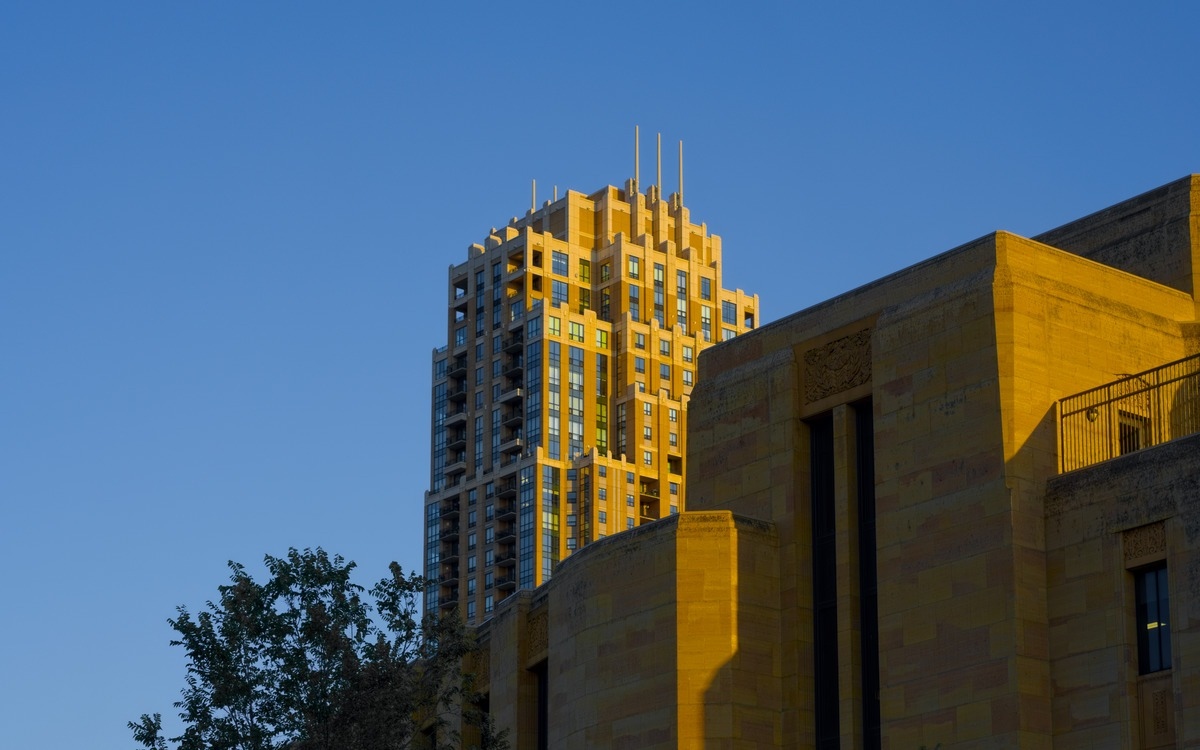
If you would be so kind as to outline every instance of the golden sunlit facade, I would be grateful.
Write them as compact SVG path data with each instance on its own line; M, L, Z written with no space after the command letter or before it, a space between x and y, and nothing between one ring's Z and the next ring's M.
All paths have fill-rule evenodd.
M621 189L611 186L590 195L570 191L493 231L448 273L447 345L434 352L431 478L425 504L426 608L457 609L472 623L489 619L497 604L517 590L533 588L548 580L561 560L595 540L681 511L685 503L686 417L700 350L756 327L758 298L722 287L720 238L692 220L678 193L663 197L656 185L641 193L632 179Z
M1200 746L1200 248L1200 176L1193 175L1033 238L997 231L706 350L690 409L687 463L688 510L590 545L564 561L550 582L507 599L476 631L481 647L470 663L487 710L517 748L947 748L1171 748Z

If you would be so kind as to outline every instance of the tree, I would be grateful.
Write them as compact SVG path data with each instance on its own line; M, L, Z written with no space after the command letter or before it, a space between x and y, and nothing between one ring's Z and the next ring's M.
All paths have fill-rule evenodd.
M439 740L460 741L443 717L456 710L481 739L481 750L507 748L506 738L495 733L487 716L468 709L475 704L471 676L460 668L473 645L459 618L428 613L418 618L416 600L425 580L392 562L389 575L368 591L350 580L355 564L319 549L292 550L284 558L264 557L270 578L260 585L240 564L230 561L230 583L219 587L219 598L194 615L182 605L168 622L179 636L170 643L187 651L187 680L176 705L184 724L183 735L169 739L180 750L384 750L413 747L440 747ZM137 744L147 750L169 750L168 740L162 736L161 714L146 714L128 725Z

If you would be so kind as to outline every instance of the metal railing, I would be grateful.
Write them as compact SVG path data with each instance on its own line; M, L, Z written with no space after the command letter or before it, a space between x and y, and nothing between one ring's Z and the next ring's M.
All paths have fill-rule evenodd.
M1200 432L1200 355L1194 355L1147 371L1127 376L1099 387L1062 399L1058 402L1060 471L1065 472L1089 466L1128 453Z

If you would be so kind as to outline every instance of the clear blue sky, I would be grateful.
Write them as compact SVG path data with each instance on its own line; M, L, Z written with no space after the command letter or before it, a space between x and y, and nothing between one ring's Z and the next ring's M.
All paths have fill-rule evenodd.
M316 544L360 562L364 583L382 576L388 560L419 566L421 497L428 485L429 351L444 342L446 268L465 259L467 246L528 207L532 178L545 199L555 185L588 192L631 176L633 126L643 127L643 185L652 182L653 133L663 132L665 187L675 190L675 141L685 141L685 190L693 217L724 238L726 284L761 294L762 320L772 320L996 229L1032 235L1200 169L1200 104L1196 76L1200 11L1195 3L865 3L694 4L425 4L5 3L0 18L0 557L8 579L0 621L0 748L131 748L124 722L148 711L172 715L184 668L165 621L178 603L198 607L226 577L225 563Z

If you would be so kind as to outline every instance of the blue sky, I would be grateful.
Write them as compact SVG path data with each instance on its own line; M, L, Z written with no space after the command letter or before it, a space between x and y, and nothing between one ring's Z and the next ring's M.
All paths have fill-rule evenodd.
M467 246L529 207L531 179L544 200L555 186L589 192L632 176L633 125L642 126L642 183L653 182L653 135L663 133L665 188L676 190L676 140L685 142L685 196L693 217L723 237L725 284L757 293L767 322L999 228L1029 236L1200 169L1196 59L1200 12L1193 3L767 3L736 11L732 4L460 4L412 9L400 3L6 3L0 14L0 562L9 575L0 632L0 748L131 748L125 722L147 711L172 715L184 668L165 621L179 604L199 607L225 579L228 558L256 564L264 555L317 544L359 562L364 584L382 576L389 561L420 565L420 503L428 484L429 351L443 343L446 268L465 259Z

